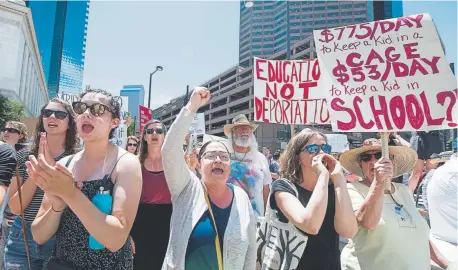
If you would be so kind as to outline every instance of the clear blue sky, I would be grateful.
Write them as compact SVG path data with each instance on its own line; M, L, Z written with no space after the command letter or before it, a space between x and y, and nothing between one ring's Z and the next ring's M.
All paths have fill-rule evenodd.
M107 1L92 1L90 10L87 43L84 85L105 89L117 95L124 84L143 84L145 88L145 105L149 82L149 73L155 70L156 65L162 65L164 70L153 75L151 104L153 108L167 103L170 99L185 93L187 83L191 86L199 85L237 64L238 60L239 2L235 1ZM457 62L457 1L404 1L404 14L408 15L428 12L433 17L446 48L448 62Z

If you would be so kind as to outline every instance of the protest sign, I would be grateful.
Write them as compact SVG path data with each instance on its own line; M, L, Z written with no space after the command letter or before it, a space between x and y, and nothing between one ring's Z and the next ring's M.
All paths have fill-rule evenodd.
M347 150L349 150L349 144L348 139L346 134L326 134L327 139L328 143L331 147L332 152L335 153L341 153Z
M145 124L152 119L152 111L146 107L139 105L140 124L140 128L139 130L141 135L143 133L143 129Z
M268 123L287 124L328 124L330 118L327 104L324 92L319 81L321 75L319 63L317 59L296 60L267 60L254 57L254 69L253 70L254 84L255 121Z
M321 85L327 94L333 130L348 132L433 130L457 127L457 100L456 80L447 63L434 23L428 13L323 30L314 30L314 37L321 70Z
M127 141L127 126L125 123L125 118L128 114L128 97L120 97L121 103L120 118L121 116L120 123L114 133L114 137L109 141L121 148L125 149Z
M194 118L189 129L189 133L197 135L201 135L205 134L205 118L204 113L197 113Z

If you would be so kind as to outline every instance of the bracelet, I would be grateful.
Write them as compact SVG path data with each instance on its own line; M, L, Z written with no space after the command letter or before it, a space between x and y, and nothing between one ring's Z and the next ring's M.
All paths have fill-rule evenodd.
M64 211L65 209L65 208L59 211L56 211L53 206L52 204L52 207L51 207L54 212L59 213Z

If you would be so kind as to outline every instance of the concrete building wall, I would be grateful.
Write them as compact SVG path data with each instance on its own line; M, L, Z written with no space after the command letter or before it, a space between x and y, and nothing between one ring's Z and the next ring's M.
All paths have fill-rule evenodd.
M41 107L49 101L43 70L41 59L39 52L32 19L30 9L21 4L7 1L1 1L0 7L0 94L7 96L10 99L17 101L25 106L25 114L28 116L39 116Z

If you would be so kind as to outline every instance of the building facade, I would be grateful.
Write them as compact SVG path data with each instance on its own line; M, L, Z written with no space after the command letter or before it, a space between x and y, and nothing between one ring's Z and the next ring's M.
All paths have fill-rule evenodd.
M28 7L32 10L32 15L36 28L37 37L49 94L51 98L56 96L60 92L76 94L82 91L82 87L84 68L86 41L89 11L89 1L60 1L56 0L44 1L32 0L26 2Z
M250 66L253 56L265 58L280 52L285 52L288 42L288 38L291 45L305 38L313 33L313 30L329 28L360 23L374 20L374 9L372 1L310 1L253 1L253 7L246 7L246 1L240 1L239 62L240 66Z
M35 30L30 10L24 4L19 1L14 2L6 1L0 1L0 8L0 94L23 105L26 116L39 116L41 107L49 101L46 83L36 37Z
M142 85L124 85L122 90L120 90L120 96L124 97L128 97L128 110L131 115L133 121L135 118L135 131L139 131L140 124L139 113L139 105L144 105L144 86Z
M403 7L402 0L395 0L391 1L371 1L372 7L373 5L374 20L381 20L394 18L403 16Z

